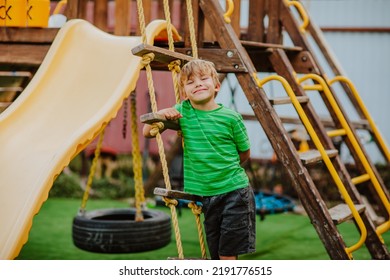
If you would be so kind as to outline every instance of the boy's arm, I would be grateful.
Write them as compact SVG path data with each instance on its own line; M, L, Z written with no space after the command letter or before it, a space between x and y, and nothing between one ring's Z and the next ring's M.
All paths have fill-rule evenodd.
M176 120L182 117L181 113L176 109L174 108L166 108L157 112L157 114L159 114L163 116L168 120ZM143 133L144 137L149 138L155 137L150 134L152 127L152 126L148 124L145 124L143 128ZM160 132L160 133L166 130L167 129L162 129Z
M239 152L240 162L240 164L242 164L250 158L250 149L247 149L249 150L243 152Z

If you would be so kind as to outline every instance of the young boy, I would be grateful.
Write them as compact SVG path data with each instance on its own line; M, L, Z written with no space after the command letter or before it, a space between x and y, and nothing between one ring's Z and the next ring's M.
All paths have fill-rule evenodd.
M212 259L219 259L236 260L240 254L255 252L255 205L253 191L249 185L249 181L245 171L240 165L250 157L250 145L246 130L241 115L234 111L216 103L215 98L220 88L220 84L216 70L213 63L199 59L188 62L183 67L179 75L179 85L184 101L171 108L162 109L158 113L164 116L169 120L179 120L184 141L184 192L203 196L203 204L204 222L207 242L210 254ZM150 137L151 125L144 125L143 133L145 137Z

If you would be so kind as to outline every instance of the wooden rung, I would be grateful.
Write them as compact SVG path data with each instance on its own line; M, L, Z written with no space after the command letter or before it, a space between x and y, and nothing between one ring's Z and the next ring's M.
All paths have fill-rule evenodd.
M173 61L178 60L180 60L182 65L189 61L193 60L195 58L180 53L171 51L166 49L145 44L141 44L133 48L132 51L133 55L139 56L141 57L146 54L150 53L154 53L155 56L153 61L151 63L151 67L154 68L160 68L165 65L165 69L167 69L167 65Z
M290 97L276 97L278 98L273 98L269 99L272 105L276 105L291 104L292 102ZM309 102L309 97L307 96L297 96L298 101L301 103L305 103Z
M0 109L4 109L11 105L12 102L0 102Z
M319 151L317 150L311 150L304 152L300 152L299 155L302 162L306 165L316 163L322 160L322 157ZM331 158L337 156L338 152L338 150L326 150L327 155Z
M303 47L287 46L279 44L275 44L258 42L241 40L241 44L246 48L251 48L268 49L272 49L276 48L283 49L287 51L292 51L299 52L303 50Z
M27 78L31 78L32 76L31 72L25 71L0 71L0 76L5 77L18 77Z
M203 198L201 196L189 194L181 191L173 190L169 190L162 188L155 188L154 190L154 194L157 195L172 198L178 199L182 199L197 202L202 202Z
M180 130L180 126L178 121L176 120L168 120L163 116L159 114L155 113L148 113L140 116L140 121L143 123L147 124L151 124L159 122L161 122L164 124L164 128L169 129L176 130Z
M353 218L352 212L348 206L347 204L340 204L328 210L334 223L337 225L342 223ZM358 205L354 205L358 213L363 213L365 210L365 205L361 204L356 204Z
M23 88L21 87L0 87L0 92L22 92L23 90Z

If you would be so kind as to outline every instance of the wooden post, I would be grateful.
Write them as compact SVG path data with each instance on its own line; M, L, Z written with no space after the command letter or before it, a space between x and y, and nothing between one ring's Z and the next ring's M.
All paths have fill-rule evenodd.
M114 34L117 35L124 36L129 35L129 30L128 26L129 20L129 0L115 0L115 21Z
M249 19L247 33L246 37L248 41L264 42L264 24L263 20L266 13L265 8L265 4L266 0L250 0L249 5Z
M95 0L94 13L94 25L102 30L107 32L107 19L108 15L107 14L108 4L108 0Z
M268 12L269 22L266 41L267 43L280 44L282 40L281 33L281 24L279 19L280 17L280 1L270 1L268 2L269 6Z

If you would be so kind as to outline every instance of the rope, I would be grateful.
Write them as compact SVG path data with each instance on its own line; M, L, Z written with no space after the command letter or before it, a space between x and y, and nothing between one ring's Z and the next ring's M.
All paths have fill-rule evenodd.
M136 208L135 221L143 221L144 217L142 211L142 207L145 203L144 190L143 186L142 171L142 161L139 142L138 135L138 130L136 110L136 99L135 92L132 92L130 101L131 117L132 139L132 146L133 168L134 175L135 193L135 204Z
M200 216L202 212L202 207L197 205L195 202L190 202L188 205L189 208L191 208L193 214L194 214L196 221L198 232L199 239L201 250L202 257L203 259L207 259L206 248L204 240L202 225L201 223Z
M163 141L160 133L164 128L164 124L160 122L153 124L150 133L150 134L156 138L163 174L164 181L167 191L172 189L169 176L167 160L165 154ZM155 58L153 53L143 55L141 63L146 72L152 112L156 113L158 111L157 107L156 96L153 81L150 63ZM177 200L167 198L163 196L166 206L170 207L172 220L174 229L179 258L183 259L184 257L179 226L176 212ZM189 23L190 37L193 57L198 59L198 53L196 39L195 27L191 0L187 0L186 4ZM189 206L195 216L196 220L200 244L202 256L205 260L207 257L205 244L203 234L202 225L200 220L200 216L202 212L201 207L196 205L195 203L190 203ZM176 103L180 103L180 94L178 86L179 84L177 79L181 64L180 60L176 60L169 63L168 68L171 71L174 88ZM167 29L169 50L174 52L174 43L171 19L170 20L169 0L163 0L164 12L167 23ZM137 0L137 5L141 32L143 42L146 43L146 33L144 13L141 0ZM181 136L181 131L177 133Z
M186 0L186 3L188 20L190 35L190 40L192 49L192 53L194 58L198 58L198 51L197 47L196 36L193 13L192 5L192 1L190 0Z
M84 192L82 201L79 213L84 213L85 211L86 205L92 185L93 179L95 175L97 162L100 156L101 147L103 142L105 131L105 126L99 136L98 142L94 152L94 158L91 165L88 179L85 191Z
M163 2L165 19L166 19L167 23L167 28L168 42L169 50L174 52L175 51L174 46L174 41L172 27L171 18L170 14L169 1L168 0L164 0ZM169 70L171 71L174 89L176 99L176 103L180 103L180 97L177 78L177 73L181 72L180 71L180 64L181 64L180 60L176 60L171 62L168 66Z
M186 0L187 14L189 27L191 47L192 49L192 56L197 59L198 57L198 51L196 37L194 15L193 17L192 1L190 0ZM202 212L202 208L194 203L195 202L191 202L187 207L191 208L196 220L199 239L201 250L203 260L207 258L206 252L206 248L203 234L202 225L200 220L200 216Z
M146 72L148 87L149 91L152 110L155 114L157 111L157 105L155 91L152 76L152 71L150 63L154 58L154 53L150 53L143 56L141 63L144 68L145 68ZM168 171L168 167L165 155L164 146L162 138L159 132L156 135L156 137L160 159L162 166L164 181L167 190L172 190ZM182 248L180 232L177 217L176 209L174 204L168 202L168 205L171 211L172 220L174 228L178 253L180 259L184 259L183 248ZM144 14L141 0L137 0L137 4L139 19L140 26L142 37L143 42L146 43L146 30L145 25Z

